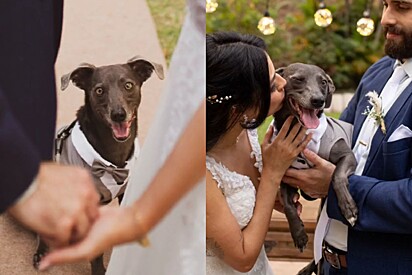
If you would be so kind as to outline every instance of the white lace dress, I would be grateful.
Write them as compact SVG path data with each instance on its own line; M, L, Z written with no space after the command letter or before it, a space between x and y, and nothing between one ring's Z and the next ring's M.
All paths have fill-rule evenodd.
M232 213L236 219L241 229L247 226L253 215L256 197L256 191L254 186L249 177L229 170L222 164L217 162L214 158L206 155L206 166L218 184L218 186L222 191L225 197L229 207ZM211 249L206 248L206 274L226 275L235 274L266 275L272 275L273 273L271 269L265 252L263 247L252 270L247 273L242 273L235 270L215 255ZM261 174L262 170L262 157L261 150L258 139L257 130L247 130L248 135L252 150L250 157L256 160L255 165Z
M130 205L143 193L166 159L169 155L196 111L205 99L205 67L205 2L201 0L189 0L188 5L188 10L178 43L173 55L167 80L166 89L159 109L142 148L140 156L135 165L133 175L127 187L122 205ZM205 274L205 262L204 258L205 244L205 181L203 178L200 183L183 197L177 204L148 235L151 244L148 248L144 248L135 243L127 244L114 248L106 274L111 275L200 275Z

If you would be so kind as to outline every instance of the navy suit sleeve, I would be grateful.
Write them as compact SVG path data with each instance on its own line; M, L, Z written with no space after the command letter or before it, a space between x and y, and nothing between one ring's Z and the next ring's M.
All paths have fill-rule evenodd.
M410 162L405 160L400 161L398 165L390 166L396 158L388 158L385 165L383 153L380 148L373 162L374 169L368 171L366 175L353 175L349 177L349 190L358 208L358 219L353 229L360 231L369 231L386 233L407 234L412 234L412 181L410 177ZM366 91L375 90L380 90L384 85L392 70L394 61L386 57L378 62L366 72L354 96L340 118L359 127L361 124L361 110L365 108L360 106L360 101ZM350 226L341 213L334 189L330 186L328 196L327 213L330 218L342 221L346 225ZM403 115L398 117L398 124L394 124L388 130L392 131L401 123L405 123L410 121L409 105L405 105ZM407 155L406 158L409 158L409 151L405 151ZM354 140L357 138L355 133ZM371 173L375 173L373 177Z
M354 175L349 178L349 183L350 192L356 202L359 212L357 221L353 229L364 231L371 231L387 233L412 234L412 183L411 179L403 179L395 181L384 181L364 176L358 176ZM327 212L329 217L343 222L349 225L342 215L338 206L336 194L331 187L328 196L328 205Z
M40 156L37 149L33 145L31 141L27 138L11 111L0 88L0 174L2 175L0 187L0 212L5 211L28 187L37 173L40 161Z
M0 128L0 213L5 211L24 191L30 184L38 171L40 161L47 161L52 160L53 142L56 120L56 99L54 66L59 46L62 22L63 6L63 0L47 0L39 1L23 0L19 1L5 0L0 2Z

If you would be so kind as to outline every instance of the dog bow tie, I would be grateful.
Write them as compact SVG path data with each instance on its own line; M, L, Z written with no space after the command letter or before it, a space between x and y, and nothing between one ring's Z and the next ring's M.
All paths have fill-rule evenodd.
M126 180L128 175L129 169L121 168L117 168L113 166L108 166L101 162L102 161L95 160L92 165L92 173L96 176L100 178L104 175L105 172L109 173L117 183L122 183Z

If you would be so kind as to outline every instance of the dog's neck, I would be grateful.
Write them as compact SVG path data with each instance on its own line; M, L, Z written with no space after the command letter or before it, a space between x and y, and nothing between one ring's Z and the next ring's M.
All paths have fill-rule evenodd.
M93 113L89 111L83 106L77 111L77 116L80 127L88 141L101 156L108 161L119 167L123 167L126 165L126 161L130 158L134 150L134 141L137 135L137 117L133 120L130 131L130 137L126 140L122 142L116 141L113 136L111 128L95 117Z

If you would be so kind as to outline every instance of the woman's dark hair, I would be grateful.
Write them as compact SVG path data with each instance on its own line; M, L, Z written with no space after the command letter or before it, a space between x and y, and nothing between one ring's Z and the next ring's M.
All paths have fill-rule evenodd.
M210 97L218 99L228 97L219 103L207 101L206 121L207 129L207 143L206 150L209 151L227 131L233 127L245 111L252 109L258 111L257 117L249 118L249 121L241 123L242 127L246 129L250 129L257 128L265 119L269 111L270 103L270 90L269 71L267 57L265 52L266 46L262 39L252 35L243 34L232 32L220 32L206 35L206 98Z

